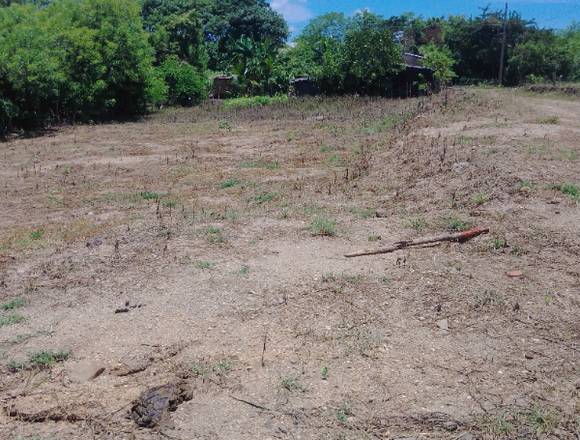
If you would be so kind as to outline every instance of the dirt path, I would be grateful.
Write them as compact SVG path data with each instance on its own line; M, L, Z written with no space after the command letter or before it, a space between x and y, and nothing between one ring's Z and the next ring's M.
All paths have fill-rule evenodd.
M580 156L580 101L527 97L511 91L457 90L446 107L442 98L404 102L356 99L301 101L274 108L221 111L213 107L165 112L140 123L65 128L47 136L0 143L0 175L4 209L0 215L0 301L6 310L0 311L1 398L0 437L10 439L199 439L366 439L573 438L579 432L578 352L580 289L580 214L578 189ZM159 428L138 428L128 415L133 400L150 387L183 381L193 389L193 399L182 403ZM346 260L342 254L406 238L431 235L471 225L491 227L491 235L463 244L456 243L368 258Z

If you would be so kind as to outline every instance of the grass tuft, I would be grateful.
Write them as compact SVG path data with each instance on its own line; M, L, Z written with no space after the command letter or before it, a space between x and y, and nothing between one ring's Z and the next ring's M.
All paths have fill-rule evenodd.
M23 316L16 314L9 314L11 315L4 316L0 316L0 327L9 326L17 324L22 322L26 320Z
M19 308L23 307L26 303L26 301L22 298L15 298L1 305L0 308L5 311L10 311Z
M228 99L223 102L223 107L226 109L243 109L267 106L277 104L284 104L289 101L289 97L286 95L278 95L274 96L263 96L245 97Z
M313 236L336 236L336 221L321 217L316 217L311 223L310 227L310 231Z
M152 200L156 201L160 199L161 196L158 193L149 191L144 191L146 192L141 192L140 195L144 200L148 200L148 201Z
M579 200L580 198L580 186L570 183L561 184L558 188L562 193L567 195L573 198L574 199Z
M220 188L223 189L231 188L239 185L240 183L240 181L236 178L229 178L221 183Z

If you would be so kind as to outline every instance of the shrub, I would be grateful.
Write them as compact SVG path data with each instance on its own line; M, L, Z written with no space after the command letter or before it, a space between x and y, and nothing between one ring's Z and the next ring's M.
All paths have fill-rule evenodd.
M133 0L57 0L44 7L14 4L6 8L0 8L0 97L0 131L5 131L12 127L34 128L45 123L65 119L82 119L126 116L143 113L152 99L159 91L159 83L152 74L153 53L142 26L139 3Z
M167 102L172 105L177 104L184 106L188 106L200 103L208 96L208 82L205 76L189 64L180 60L177 56L173 55L165 60L158 69L159 75L165 82L167 86Z

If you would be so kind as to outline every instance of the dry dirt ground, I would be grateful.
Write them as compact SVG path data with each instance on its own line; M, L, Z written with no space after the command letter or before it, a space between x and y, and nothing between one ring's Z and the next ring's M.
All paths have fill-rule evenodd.
M487 89L457 89L433 98L401 101L355 98L298 100L259 109L227 109L215 104L193 109L169 109L140 122L61 128L34 138L16 138L0 143L0 439L83 439L456 439L537 438L578 439L580 430L580 320L580 99ZM178 383L188 385L194 394L154 428L138 427L129 416L133 401L151 387ZM382 246L401 239L428 236L471 226L490 227L490 234L473 240L356 259L344 259L344 253Z

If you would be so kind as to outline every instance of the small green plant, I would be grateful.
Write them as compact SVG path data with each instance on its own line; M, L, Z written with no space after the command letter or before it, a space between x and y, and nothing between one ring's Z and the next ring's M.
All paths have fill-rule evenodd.
M336 415L338 421L343 425L348 423L348 418L353 415L351 408L350 410L350 406L347 402L343 402L339 408L338 409Z
M168 199L170 200L166 200L163 202L163 206L168 208L170 209L174 209L177 205L177 201L172 199Z
M280 168L280 164L276 161L251 161L247 162L243 162L240 164L241 168L259 168L271 170L275 170Z
M336 277L334 273L326 273L322 275L322 282L325 283L329 283L334 282L336 281Z
M26 302L23 298L15 298L1 305L0 308L5 311L15 310L16 309L25 306Z
M283 104L288 103L289 99L288 95L277 95L275 96L261 96L245 97L228 99L223 102L223 107L226 109L245 109L250 108L261 107L278 104Z
M242 265L238 272L238 275L242 276L246 276L250 273L250 269L248 266L244 265Z
M196 376L203 377L207 377L210 371L209 370L206 365L200 363L196 363L192 365L191 369L192 373Z
M525 180L521 180L518 184L518 191L523 192L530 192L533 188L533 184L531 181Z
M530 411L528 415L528 420L532 428L537 435L548 434L552 432L558 423L558 414L554 410L546 409L540 407L536 405Z
M456 232L461 232L466 230L469 229L469 223L457 217L453 216L447 218L446 222L446 226L449 231Z
M513 421L513 417L507 412L503 411L495 416L490 415L485 418L483 424L488 432L492 434L499 435L506 435L511 433L514 429Z
M358 217L362 219L367 219L372 218L376 216L376 211L375 209L367 208L362 209L360 208L353 208L349 211Z
M561 122L558 116L545 116L547 117L540 118L535 121L539 124L546 125L557 125Z
M149 201L153 200L155 201L159 200L161 196L159 194L155 192L145 191L146 192L141 192L140 195L143 199Z
M9 314L11 315L4 316L0 316L0 327L8 326L17 324L22 322L26 320L23 316L16 314Z
M341 167L345 166L346 162L340 155L335 153L327 158L327 161L330 166L337 167Z
M66 361L70 357L70 352L66 351L60 351L56 352L52 351L40 351L31 355L28 362L29 366L33 368L47 369L53 366L54 364Z
M320 152L323 153L328 153L336 151L336 148L331 146L323 146L320 148Z
M473 196L471 200L474 205L479 206L480 206L488 202L490 199L489 195L485 193L478 193Z
M30 233L30 239L35 241L40 240L43 238L45 233L43 229L37 229L39 230L35 230Z
M567 195L577 200L580 199L580 186L576 185L572 183L567 183L560 185L558 188L562 193Z
M286 376L288 377L283 377L281 380L281 387L286 390L290 392L297 391L304 391L304 388L300 383L297 377L293 376Z
M336 236L336 221L321 217L316 217L311 223L310 227L310 231L313 236Z
M321 376L322 380L328 380L329 374L329 370L326 366L321 369Z
M421 231L427 227L427 221L422 217L414 217L407 219L406 225L410 228L415 230L417 231Z
M277 193L267 192L262 192L254 197L254 201L259 204L263 204L268 203L272 201L277 197Z
M240 183L240 181L236 178L228 178L220 184L220 188L223 189L231 188L239 185Z
M195 266L198 268L203 270L207 270L211 269L215 267L215 263L208 261L201 260L201 261L196 262Z
M506 239L498 237L497 237L492 240L492 241L491 245L492 249L497 251L498 250L504 249L509 247L508 243L507 243Z
M226 210L225 215L224 214L225 219L231 222L238 220L240 217L239 213L235 210L231 209L227 209L229 210Z
M233 369L233 365L231 361L227 360L222 360L215 364L213 368L213 372L218 376L226 376Z
M209 243L216 244L223 243L225 242L225 238L224 238L222 229L218 227L212 226L210 226L206 229L205 234L206 239Z
M230 123L227 121L221 121L219 124L219 129L230 131L231 131L232 128Z
M27 367L26 363L13 360L7 364L7 368L9 372L14 373L19 372L17 371L25 370Z
M373 234L368 236L368 241L371 242L377 242L382 240L382 237L379 235Z

